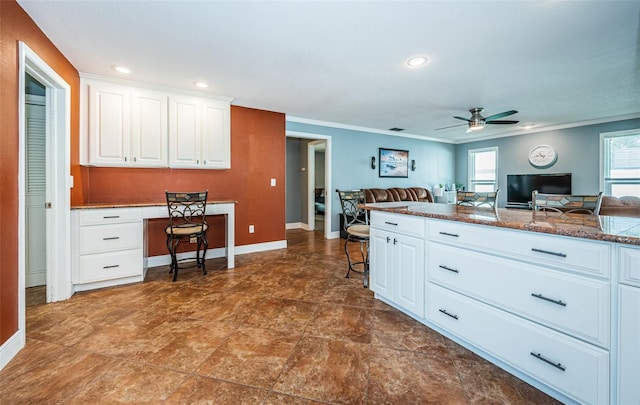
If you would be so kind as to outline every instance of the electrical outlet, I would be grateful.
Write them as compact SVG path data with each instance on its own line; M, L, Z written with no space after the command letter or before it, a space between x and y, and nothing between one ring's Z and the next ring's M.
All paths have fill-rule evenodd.
M249 225L249 233L254 233L254 225Z
M274 187L276 186L276 180L277 179L273 178L271 180L271 186Z

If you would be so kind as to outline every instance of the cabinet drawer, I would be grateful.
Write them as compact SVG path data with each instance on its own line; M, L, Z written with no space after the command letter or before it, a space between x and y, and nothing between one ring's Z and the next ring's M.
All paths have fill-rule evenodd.
M532 377L582 403L597 404L607 403L609 399L609 352L564 335L432 284L427 283L428 295L427 316L428 320L495 356Z
M619 251L620 265L620 282L640 287L640 249L621 247Z
M117 224L94 226L79 227L79 253L80 255L138 248L142 248L142 224L134 222L133 223Z
M425 219L417 216L405 215L389 213L378 211L371 211L371 226L379 229L386 230L411 236L415 236L423 239L425 235Z
M137 208L114 208L112 209L90 209L78 210L79 226L91 225L95 225L141 221L142 219L141 209Z
M464 224L451 221L442 221L434 220L429 222L429 239L435 241L462 247L472 248L484 252L495 252L528 260L535 263L555 265L564 268L610 278L610 251L609 244L583 240L575 238L542 234L532 232L498 229L488 226Z
M80 261L79 283L83 283L99 281L132 276L142 276L143 272L143 258L142 249L135 249L117 252L97 254L81 256Z
M599 345L608 349L610 342L610 288L607 282L522 263L436 243L430 243L428 249L428 265L427 276L428 280L523 316L545 325Z

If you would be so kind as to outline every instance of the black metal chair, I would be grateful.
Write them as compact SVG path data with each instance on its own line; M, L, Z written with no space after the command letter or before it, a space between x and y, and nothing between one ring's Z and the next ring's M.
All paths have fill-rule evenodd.
M358 206L365 203L365 194L363 190L355 190L347 191L335 190L338 194L344 219L343 224L343 228L346 234L346 239L344 248L348 261L348 270L345 278L349 278L351 271L359 272L363 272L363 286L368 289L369 281L369 245L370 231L369 226L368 211ZM349 249L349 242L356 242L360 244L361 261L352 261ZM354 266L362 265L362 270L357 270Z
M165 191L169 215L169 225L164 229L167 236L167 247L171 256L170 272L173 272L173 281L177 281L178 269L177 249L181 241L195 239L197 245L196 256L196 266L201 267L204 275L206 275L205 258L208 246L208 242L206 234L208 227L205 215L208 190L201 192L173 192ZM199 255L202 250L202 256Z

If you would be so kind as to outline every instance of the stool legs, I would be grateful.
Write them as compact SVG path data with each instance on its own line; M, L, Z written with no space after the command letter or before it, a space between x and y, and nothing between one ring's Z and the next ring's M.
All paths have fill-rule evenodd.
M345 278L349 278L351 271L361 272L354 267L357 265L363 264L363 271L362 271L364 280L363 281L364 288L368 288L369 270L369 245L368 240L355 240L348 238L346 239L344 247L348 262L348 270ZM348 246L349 242L359 242L360 246L360 250L362 261L353 262L349 250Z

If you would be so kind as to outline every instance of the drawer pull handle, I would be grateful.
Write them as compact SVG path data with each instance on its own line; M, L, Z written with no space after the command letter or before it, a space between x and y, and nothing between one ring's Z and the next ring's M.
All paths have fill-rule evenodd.
M106 266L103 266L103 269L117 268L120 266L118 265L110 265Z
M396 245L398 241L397 240L395 237L393 240L393 244Z
M390 241L390 237L387 236L386 238L386 242L389 243Z
M117 240L121 238L118 236L114 236L116 237L106 237L102 239L104 240Z
M439 309L439 313L440 312L452 318L457 320L459 319L457 315L452 314L448 312L444 309Z
M460 272L456 269L451 268L444 265L439 265L439 268L443 268L442 269L450 271L455 273L459 273Z
M531 296L556 304L562 306L567 306L567 304L561 300L557 300L543 296L544 295L540 294L531 293Z
M454 234L446 232L439 232L439 234L447 236L455 237L459 237L459 235L458 234Z
M545 250L541 249L534 248L530 249L534 252L542 253L560 257L567 257L567 255L563 253L550 251Z
M566 367L564 366L560 363L556 363L546 358L542 355L540 353L530 352L531 355L538 359L555 367L562 371L566 371Z
M396 223L385 221L385 224L389 225L398 226L398 223Z
M118 215L113 215L111 216L103 216L103 219L116 219L121 217Z

